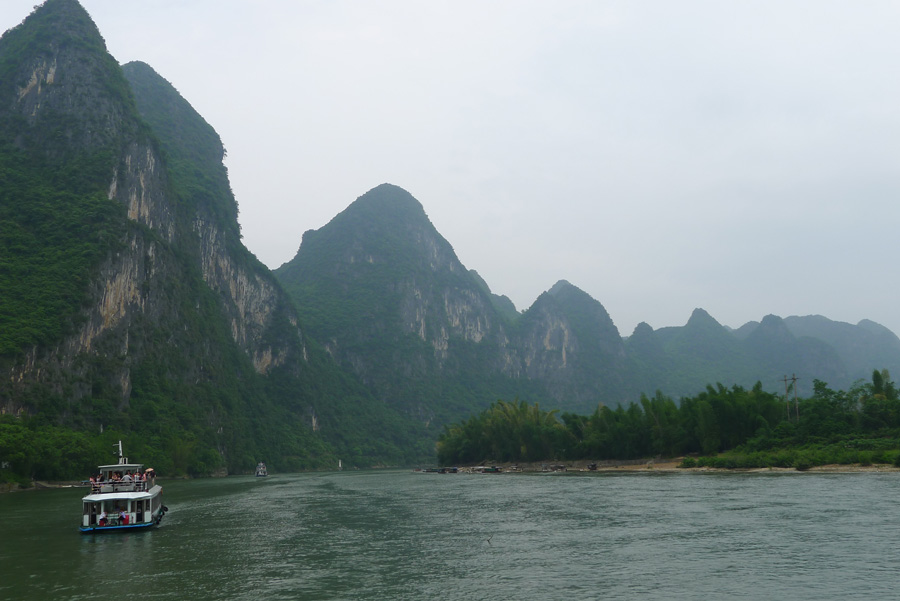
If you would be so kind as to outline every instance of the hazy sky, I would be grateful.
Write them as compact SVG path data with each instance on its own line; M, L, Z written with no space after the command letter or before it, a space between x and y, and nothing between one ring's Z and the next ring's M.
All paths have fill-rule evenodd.
M82 0L118 61L143 60L173 84L222 137L246 246L272 269L293 258L305 230L319 228L366 191L387 181L413 193L466 267L479 271L495 293L508 295L521 311L559 279L566 279L601 301L624 336L643 320L655 328L684 324L697 306L732 328L772 313L782 316L816 314L851 323L870 318L900 333L897 233L900 203L900 3L884 1L535 1ZM1 0L0 30L18 24L37 0Z

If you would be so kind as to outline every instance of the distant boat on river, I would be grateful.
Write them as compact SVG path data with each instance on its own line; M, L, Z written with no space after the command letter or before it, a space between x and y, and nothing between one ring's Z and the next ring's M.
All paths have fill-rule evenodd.
M256 467L255 476L258 477L267 477L267 468L264 462L260 461Z
M495 466L477 466L472 468L472 473L493 474L497 474L503 472L502 468Z
M162 487L155 484L155 471L151 468L144 469L143 464L129 462L123 454L121 440L118 445L119 462L115 464L98 466L99 475L89 479L91 492L82 498L83 508L82 522L79 530L84 533L140 529L158 525L168 508L162 504Z
M447 474L451 473L455 474L459 471L457 467L438 467L432 468L416 469L415 471L423 473L430 473Z

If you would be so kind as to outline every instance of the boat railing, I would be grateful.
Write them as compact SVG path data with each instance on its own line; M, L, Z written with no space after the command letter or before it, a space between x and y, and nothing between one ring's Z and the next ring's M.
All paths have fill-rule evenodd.
M147 491L152 485L152 481L146 481L127 482L117 481L112 481L96 482L92 484L91 488L93 494L102 493L127 492L142 492Z

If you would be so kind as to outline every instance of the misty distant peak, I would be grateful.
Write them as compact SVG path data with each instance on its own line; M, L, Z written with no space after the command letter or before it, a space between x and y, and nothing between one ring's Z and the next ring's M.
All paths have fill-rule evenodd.
M643 321L636 325L632 333L632 336L642 336L649 335L653 333L653 329L647 322Z
M561 279L552 286L548 291L549 294L553 296L558 296L560 293L568 288L578 289L569 282L567 280Z
M138 60L134 60L122 65L123 69L131 69L137 72L150 75L154 77L161 77L150 65L142 61Z
M863 319L856 325L860 328L864 330L880 336L885 336L890 338L897 339L897 335L895 334L889 329L878 323L868 319Z
M701 308L695 308L686 325L687 328L715 326L719 328L722 328L721 324L711 316L708 312Z
M351 206L363 206L369 208L394 211L414 211L424 213L424 209L421 203L416 199L406 190L398 186L388 183L384 183L373 188L358 198Z
M786 346L791 344L796 339L782 318L773 314L764 316L757 328L747 337L753 340L762 338L768 340L772 343L777 343Z
M760 323L760 327L784 327L784 320L779 316L773 314L765 315Z

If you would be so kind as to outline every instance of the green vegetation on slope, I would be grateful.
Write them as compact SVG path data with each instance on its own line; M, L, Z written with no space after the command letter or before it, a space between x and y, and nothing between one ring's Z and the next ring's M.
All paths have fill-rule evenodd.
M108 153L85 156L67 163L63 168L55 168L11 148L0 149L0 291L0 356L14 355L27 347L56 341L71 330L71 323L87 298L87 286L99 261L115 244L124 220L124 212L121 206L107 198L96 182L106 178L111 171L111 159Z
M45 107L28 115L19 105L0 109L0 297L0 359L20 353L24 348L56 341L71 330L72 323L87 298L87 286L100 259L113 248L124 221L123 209L105 195L115 163L116 141L108 133L116 128L87 120L80 122L71 118L70 107L111 98L124 107L133 107L128 87L114 60L106 53L103 41L88 15L76 3L63 0L49 0L24 23L6 32L0 40L0 98L28 101L19 91L28 88L35 67L55 65L61 51L77 57L91 56L91 62L79 65L97 81L99 92L80 90L69 106L45 95ZM91 132L91 143L85 143L85 132ZM72 85L63 80L58 86Z

